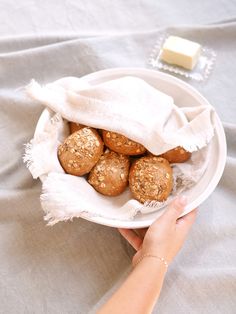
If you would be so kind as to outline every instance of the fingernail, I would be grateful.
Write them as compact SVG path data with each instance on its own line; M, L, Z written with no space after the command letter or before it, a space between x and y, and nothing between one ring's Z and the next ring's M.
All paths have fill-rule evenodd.
M187 197L185 195L181 195L180 197L179 195L178 201L180 205L185 206L187 203Z

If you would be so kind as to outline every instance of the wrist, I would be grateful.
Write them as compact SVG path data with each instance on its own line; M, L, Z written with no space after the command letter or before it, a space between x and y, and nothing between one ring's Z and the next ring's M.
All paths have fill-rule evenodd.
M144 268L143 267L147 269L147 272L151 272L156 271L161 272L164 274L166 273L168 268L168 264L166 260L163 258L156 255L148 254L143 254L134 264L134 269L140 268Z

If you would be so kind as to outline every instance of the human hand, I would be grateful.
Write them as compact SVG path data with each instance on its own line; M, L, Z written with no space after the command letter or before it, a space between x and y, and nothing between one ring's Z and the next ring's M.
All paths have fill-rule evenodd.
M178 218L183 211L186 204L186 198L182 196L183 197L179 197L172 202L161 216L147 229L139 229L135 230L127 229L118 229L122 235L134 248L137 251L132 260L134 266L142 255L146 254L152 254L164 258L169 264L173 259L181 248L192 225L195 219L196 215L196 210L192 211L186 215L180 218Z

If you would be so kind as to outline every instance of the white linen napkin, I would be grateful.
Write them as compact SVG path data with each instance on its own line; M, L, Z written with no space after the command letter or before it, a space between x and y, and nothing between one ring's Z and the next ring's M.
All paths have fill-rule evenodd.
M57 147L69 133L66 121L72 121L93 127L113 131L124 135L137 142L141 143L152 153L158 155L177 146L181 146L193 153L191 159L186 163L173 165L174 181L174 189L171 197L190 187L200 179L206 169L208 161L208 144L214 134L214 109L210 106L205 106L178 108L171 97L159 91L141 79L134 77L124 77L93 86L90 86L77 78L67 77L41 87L37 82L33 81L26 87L27 94L32 98L41 102L51 110L51 118L47 118L42 128L36 132L34 137L26 147L26 152L24 158L34 178L40 177L43 181L43 191L41 197L42 206L46 214L45 219L51 224L83 215L108 217L112 219L132 219L138 212L145 213L162 208L166 203L145 204L145 206L132 198L129 189L117 197L104 196L95 191L88 183L85 177L77 177L65 174L57 158Z

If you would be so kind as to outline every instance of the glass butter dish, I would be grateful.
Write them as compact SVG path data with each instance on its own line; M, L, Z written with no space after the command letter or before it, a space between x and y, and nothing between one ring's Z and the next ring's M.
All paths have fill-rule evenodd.
M201 52L197 62L193 69L187 69L181 66L174 64L170 64L163 60L163 52L164 46L171 37L173 37L166 33L160 35L160 36L153 48L148 61L148 65L156 69L168 72L181 76L188 79L192 79L200 82L204 81L208 78L214 67L216 58L216 54L214 50L205 46L201 46ZM175 37L175 38L180 40L180 43L184 42L197 44L189 41L179 37ZM182 48L185 49L185 47Z

